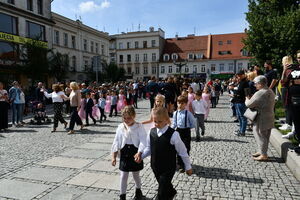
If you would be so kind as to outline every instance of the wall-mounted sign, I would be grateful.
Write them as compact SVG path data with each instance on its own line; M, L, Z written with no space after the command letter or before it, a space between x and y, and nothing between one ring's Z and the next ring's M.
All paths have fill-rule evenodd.
M28 38L18 36L6 33L0 32L0 40L22 44L24 44L28 42L33 42L33 41L38 45L44 48L48 48L48 44L47 42L35 40Z

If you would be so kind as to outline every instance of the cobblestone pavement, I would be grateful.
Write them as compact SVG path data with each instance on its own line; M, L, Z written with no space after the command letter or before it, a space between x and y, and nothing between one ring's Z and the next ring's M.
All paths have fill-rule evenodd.
M110 149L116 127L122 119L118 118L111 118L107 122L86 128L82 133L78 131L73 135L67 135L61 124L56 133L50 133L52 125L33 126L27 125L21 128L11 128L8 133L1 133L5 137L0 137L0 199L16 199L67 200L76 199L80 200L107 199L118 199L119 178L118 169L110 166ZM300 183L296 180L271 145L269 149L270 162L254 162L250 155L257 149L252 133L247 133L246 137L236 137L233 132L237 129L237 124L232 122L227 97L222 96L219 105L211 111L206 127L206 133L200 142L192 141L191 157L194 173L191 177L177 172L172 181L178 192L175 199L277 199L300 199ZM145 169L141 172L143 185L142 189L148 200L153 199L156 193L157 184L149 165L149 159L145 159ZM149 101L143 101L139 103L140 107L137 111L137 121L143 121L149 117ZM134 185L131 178L128 189L128 199L132 199L134 194Z

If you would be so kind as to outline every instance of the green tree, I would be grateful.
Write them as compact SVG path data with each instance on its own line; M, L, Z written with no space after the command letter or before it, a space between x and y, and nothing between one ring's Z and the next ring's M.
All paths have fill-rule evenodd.
M125 71L124 68L119 68L115 63L111 63L108 65L104 65L104 73L105 79L109 81L114 82L121 80L124 80Z
M249 0L249 10L246 14L246 19L249 24L249 30L247 30L247 37L244 41L246 49L249 51L254 58L255 62L262 65L265 60L272 60L275 65L281 65L281 60L283 56L290 55L295 55L300 48L300 17L299 0Z
M49 67L50 65L49 71L52 77L54 77L59 81L63 80L66 76L67 69L69 68L69 58L68 54L62 54L58 52L55 52L51 51L51 55L49 59Z

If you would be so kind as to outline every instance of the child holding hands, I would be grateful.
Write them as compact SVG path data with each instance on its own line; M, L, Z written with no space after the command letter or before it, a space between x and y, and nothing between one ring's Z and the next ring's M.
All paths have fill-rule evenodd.
M123 122L117 127L115 138L112 147L112 165L115 166L116 164L116 158L118 154L118 151L120 151L120 161L119 166L121 179L120 180L120 200L126 200L127 181L128 181L129 172L132 172L133 178L135 182L136 186L135 196L134 199L137 200L141 200L143 197L141 189L141 181L139 173L143 168L143 163L141 160L141 155L145 147L146 141L147 136L142 124L135 122L135 118L136 114L134 108L131 106L125 106L122 112Z

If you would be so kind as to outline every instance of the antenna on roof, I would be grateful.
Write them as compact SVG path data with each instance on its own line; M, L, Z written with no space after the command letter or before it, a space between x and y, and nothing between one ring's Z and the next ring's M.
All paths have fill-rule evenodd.
M196 35L196 27L194 27L194 35Z
M119 35L119 29L118 27L117 32Z
M81 16L79 16L79 19L82 23L82 19Z
M134 30L134 26L132 22L132 33Z
M103 26L103 30L105 33L105 26Z
M140 31L140 22L138 26L138 31Z
M75 20L77 20L77 14L75 14Z

